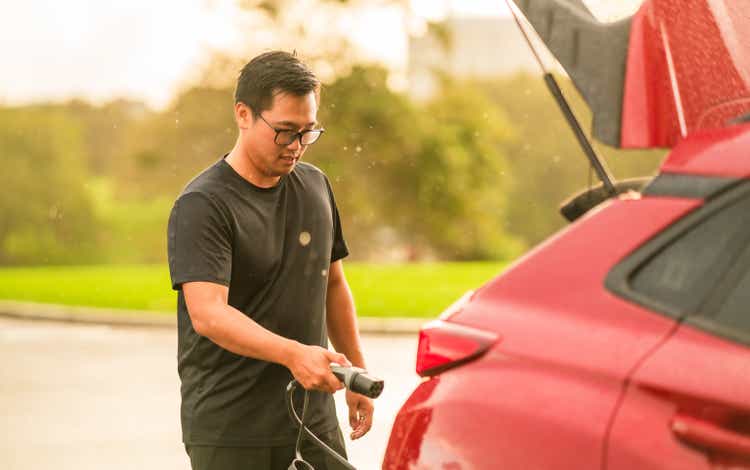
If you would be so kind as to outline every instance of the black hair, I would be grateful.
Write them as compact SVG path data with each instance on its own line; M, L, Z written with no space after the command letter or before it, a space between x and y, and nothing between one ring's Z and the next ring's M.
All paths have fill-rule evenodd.
M312 92L319 93L320 87L320 82L307 66L296 57L296 53L292 54L282 51L271 51L256 56L245 65L239 75L235 92L235 103L242 102L252 110L254 116L258 116L263 111L271 108L274 95L280 93L288 93L297 96L304 96Z

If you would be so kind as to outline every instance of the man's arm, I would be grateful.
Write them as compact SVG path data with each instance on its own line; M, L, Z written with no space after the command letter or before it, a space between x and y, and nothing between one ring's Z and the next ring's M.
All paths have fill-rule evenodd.
M347 364L348 360L345 356L317 346L309 346L278 335L264 328L241 312L228 304L228 287L219 284L208 282L189 282L182 285L189 315L196 333L209 339L223 348L237 354L283 365L288 368L304 388L321 390L331 393L344 387L331 372L329 366L331 362Z
M338 260L330 265L326 303L327 311L327 329L329 338L335 350L346 355L355 367L366 368L359 335L353 297L344 273L342 261Z
M352 294L345 276L342 262L338 260L330 265L326 305L327 309L327 328L329 339L336 350L349 358L354 366L366 368L357 324L355 308ZM373 405L372 400L362 395L347 391L346 396L349 412L349 420L353 431L350 438L357 439L367 433L372 426Z

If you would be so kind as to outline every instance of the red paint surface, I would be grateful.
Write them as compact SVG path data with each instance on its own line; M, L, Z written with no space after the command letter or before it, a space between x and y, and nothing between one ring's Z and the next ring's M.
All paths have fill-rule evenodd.
M611 294L604 286L605 277L618 262L668 226L702 204L702 200L667 197L614 200L601 205L517 261L508 271L479 289L461 309L442 320L494 333L500 340L481 358L444 372L422 383L402 407L393 427L383 466L387 469L625 469L750 469L750 456L737 455L750 437L750 349L699 331ZM660 170L664 173L746 178L750 175L750 124L726 126L726 119L750 110L744 99L748 91L742 74L750 71L746 65L749 34L727 45L727 30L750 32L750 15L737 10L744 0L653 0L646 2L633 22L622 136L632 146L675 146ZM664 31L668 35L685 110L688 138L681 138L661 45ZM676 418L688 416L701 437L690 445L672 431ZM716 9L723 6L729 13L716 21ZM720 441L731 435L729 446Z
M750 124L744 124L721 129L697 131L678 143L663 163L660 172L726 177L744 178L750 176Z
M697 130L727 127L728 121L750 111L750 34L750 21L747 0L646 0L633 18L630 35L623 100L621 146L627 148L673 147L681 137L680 127L667 57L667 47L674 62L674 76L683 110L688 135Z
M730 468L734 470L750 469L750 456L728 452L719 445L697 446L682 441L670 430L675 416L682 415L715 427L741 441L750 442L750 354L747 348L683 325L661 348L648 358L631 379L626 396L618 412L610 438L608 470L629 470L635 468L669 468L689 470Z
M383 467L390 470L428 468L482 469L486 468L561 469L599 468L603 462L606 432L628 373L642 356L672 331L674 321L617 298L604 289L604 278L615 263L670 223L701 204L699 200L664 198L647 198L639 200L618 200L579 221L527 255L499 277L480 289L462 310L446 320L499 334L501 340L480 359L453 369L421 384L402 408L394 425Z

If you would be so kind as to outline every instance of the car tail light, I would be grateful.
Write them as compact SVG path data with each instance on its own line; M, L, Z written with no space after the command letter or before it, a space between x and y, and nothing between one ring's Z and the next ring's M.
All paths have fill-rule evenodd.
M432 376L481 356L493 344L499 339L497 334L441 320L436 320L425 325L420 332L417 356L416 371L420 376Z

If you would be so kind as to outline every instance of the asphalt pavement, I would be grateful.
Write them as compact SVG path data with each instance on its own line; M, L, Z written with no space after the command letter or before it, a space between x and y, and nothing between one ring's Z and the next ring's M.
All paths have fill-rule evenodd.
M176 333L168 328L131 327L32 321L0 318L0 436L0 468L7 470L58 470L62 469L93 470L189 469L189 464L180 440L179 409L179 381L176 370ZM386 386L382 396L377 399L373 430L359 441L349 442L346 406L343 393L336 393L337 409L351 462L361 470L379 469L392 423L399 408L419 381L414 372L417 335L365 334L362 338L370 371L384 378Z

